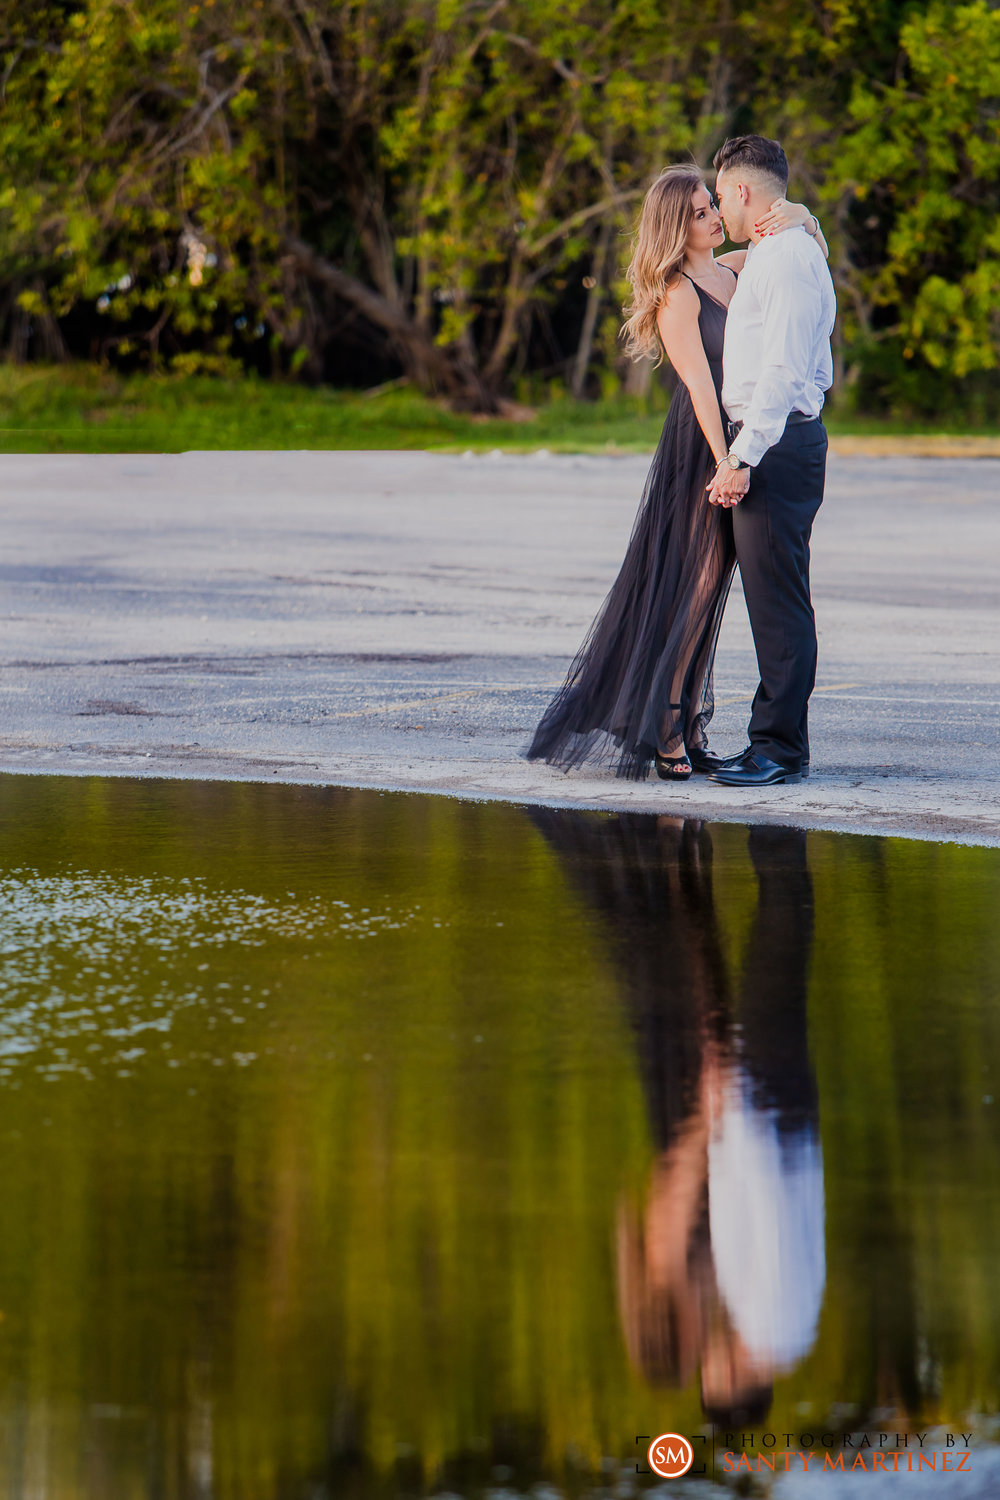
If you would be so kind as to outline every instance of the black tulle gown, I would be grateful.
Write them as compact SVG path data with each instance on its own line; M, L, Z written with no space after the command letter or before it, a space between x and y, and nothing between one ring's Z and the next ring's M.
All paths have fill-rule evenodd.
M610 765L619 776L639 780L647 775L657 748L671 755L682 754L681 738L689 749L705 747L713 709L712 670L717 637L735 565L731 512L708 504L706 488L714 472L714 459L696 418L687 388L678 382L650 470L622 568L561 687L540 721L526 756L570 769L588 761ZM701 303L699 326L718 395L721 390L726 307L696 286Z

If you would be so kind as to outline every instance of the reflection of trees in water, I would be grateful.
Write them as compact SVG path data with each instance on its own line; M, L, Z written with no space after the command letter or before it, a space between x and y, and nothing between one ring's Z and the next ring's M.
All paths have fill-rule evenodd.
M725 1423L768 1410L773 1375L794 1368L813 1344L825 1277L822 1162L819 1148L816 1088L807 1048L806 991L813 930L813 900L803 832L781 828L752 828L748 844L757 886L757 906L740 973L731 984L724 963L713 891L711 833L699 823L643 816L587 820L540 812L534 819L563 857L574 882L599 914L629 1005L657 1155L645 1204L622 1209L619 1230L619 1289L624 1330L631 1358L653 1381L685 1386L698 1367L704 1408Z
M0 787L7 870L107 870L128 881L193 876L221 893L349 904L352 912L424 913L370 941L285 941L260 928L261 946L218 945L135 962L91 1030L56 1040L97 1074L92 1039L132 1025L169 972L180 994L222 980L253 995L229 1044L258 1060L244 1071L210 1062L226 1040L221 999L184 1008L168 1033L177 1069L164 1068L151 1030L129 1077L40 1076L21 1058L0 1098L5 1198L0 1254L1 1487L20 1494L43 1468L59 1497L143 1493L154 1470L183 1475L212 1461L215 1492L265 1500L312 1485L320 1495L417 1492L432 1479L462 1494L497 1462L555 1478L567 1452L593 1464L662 1411L663 1400L627 1363L617 1301L668 1296L646 1268L654 1230L643 1195L650 1132L659 1158L691 1140L700 1099L710 1104L737 1066L761 1104L800 1120L815 1108L810 1089L776 1098L768 1057L802 1080L805 1032L786 1015L765 1049L748 979L766 913L787 936L783 893L803 886L792 856L767 856L755 833L756 875L743 830L573 813L527 816L518 809L307 788L7 778ZM996 1406L1000 1310L1000 1131L994 1068L1000 1056L1000 882L994 851L809 835L809 865L816 896L809 1048L819 1079L830 1235L824 1337L780 1387L785 1412L804 1401L956 1414ZM706 1329L734 1329L711 1257L712 1221L702 1181L680 1271L700 1286L697 1320L673 1293L674 1320L634 1319L648 1346L634 1357L660 1379L705 1367ZM73 932L62 908L46 963ZM694 1418L694 1389L670 1402ZM781 1004L788 977L762 997ZM612 1254L619 1210L623 1260Z
M109 950L102 1011L53 1037L81 1067L52 1081L23 1058L0 1100L5 1212L0 1256L0 1492L25 1493L43 1466L53 1495L93 1500L146 1490L148 1475L180 1475L178 1493L198 1493L193 1475L209 1476L213 1493L263 1500L309 1488L334 1497L421 1492L432 1480L463 1493L503 1462L529 1480L557 1475L568 1454L596 1469L637 1418L617 1326L610 1233L623 1174L638 1175L645 1160L640 1093L620 1012L566 892L564 874L520 811L440 799L250 786L59 782L33 778L0 787L8 867L58 873L68 861L114 873L125 909L130 881L149 881L150 899L188 876L235 903L247 892L274 911L322 909L330 921L309 926L309 941L279 935L280 922L194 933L180 922L172 945ZM52 920L42 920L45 966L73 999L81 926L64 894ZM128 1033L137 1020L157 1020L161 982L192 1002L171 1012L170 1030ZM95 1036L115 1050L144 1048L125 1075L96 1063ZM393 917L362 942L363 915ZM38 1011L49 994L39 968Z

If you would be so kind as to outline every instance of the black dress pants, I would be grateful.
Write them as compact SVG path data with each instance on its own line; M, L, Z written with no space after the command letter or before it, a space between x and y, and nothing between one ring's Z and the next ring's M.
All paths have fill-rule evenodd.
M751 747L793 771L809 760L808 702L815 683L817 652L815 619L811 603L809 573L811 528L823 498L828 434L818 419L790 426L752 471L748 494L732 512L736 552L756 651L760 680L752 705L749 735Z
M818 1093L808 1048L807 996L814 927L813 887L808 862L805 830L764 826L750 827L749 850L758 882L758 906L745 953L739 1010L742 1044L741 1060L753 1084L753 1101L756 1109L776 1111L779 1130L786 1135L804 1130L816 1137L818 1130Z

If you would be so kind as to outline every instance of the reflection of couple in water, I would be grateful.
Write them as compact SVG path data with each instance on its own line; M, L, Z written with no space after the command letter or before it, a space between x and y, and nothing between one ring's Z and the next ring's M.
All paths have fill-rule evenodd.
M686 1385L699 1366L704 1412L720 1425L739 1426L761 1419L770 1407L773 1378L795 1366L813 1344L825 1283L823 1176L815 1085L807 1050L806 993L813 924L812 897L804 831L773 827L751 828L748 844L759 891L756 912L737 982L728 978L713 902L711 833L698 822L640 816L612 819L538 810L534 819L565 860L573 881L602 915L630 1008L657 1153L645 1206L622 1207L618 1235L619 1296L627 1346L632 1361L657 1384Z

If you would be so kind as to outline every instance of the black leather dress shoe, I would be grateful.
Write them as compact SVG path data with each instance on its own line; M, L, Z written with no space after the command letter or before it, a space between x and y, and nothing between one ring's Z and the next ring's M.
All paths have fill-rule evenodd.
M758 752L752 750L741 758L738 764L711 774L710 780L720 784L739 787L757 787L781 784L794 784L802 781L808 773L808 768L792 771Z
M687 752L687 757L695 773L704 774L710 774L740 764L750 752L750 746L742 751L729 757L722 757L710 751L694 749Z

